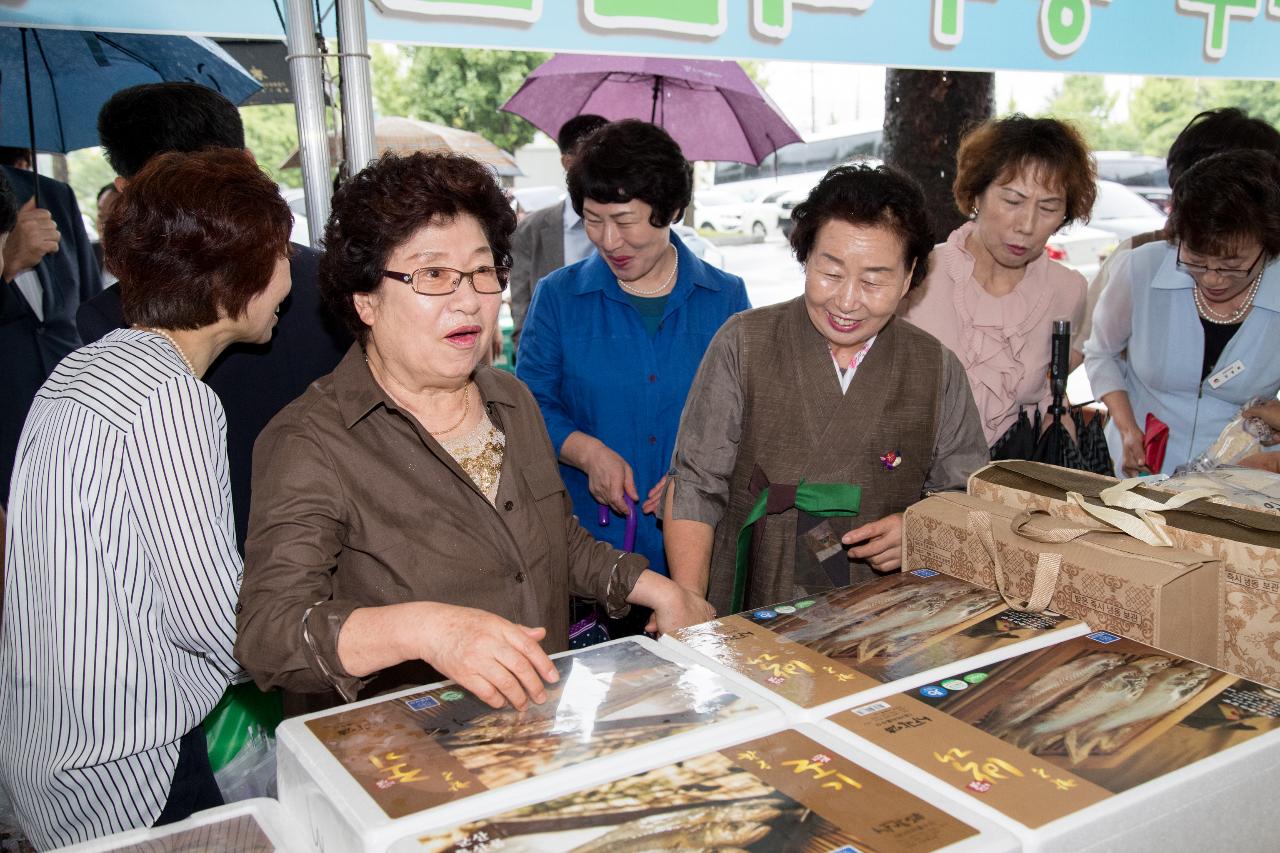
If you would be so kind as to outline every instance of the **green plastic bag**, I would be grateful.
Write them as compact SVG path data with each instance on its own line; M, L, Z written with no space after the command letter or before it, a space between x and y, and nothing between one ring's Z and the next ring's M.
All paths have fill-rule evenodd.
M215 773L223 769L251 739L257 731L272 736L283 717L281 694L277 691L266 693L259 690L253 682L248 682L229 687L220 701L203 721L211 767Z

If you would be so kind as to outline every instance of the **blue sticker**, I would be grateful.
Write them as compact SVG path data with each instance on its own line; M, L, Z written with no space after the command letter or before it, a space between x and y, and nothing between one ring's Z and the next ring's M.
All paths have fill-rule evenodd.
M861 853L856 847L846 845L846 846L828 851L828 853Z
M910 572L910 573L916 576L926 578L936 576L940 573L929 569L921 569Z
M439 701L433 697L429 696L406 700L406 704L412 711L421 711L440 705Z
M1106 644L1112 643L1121 639L1121 637L1105 631L1099 631L1086 635L1087 638L1099 643Z
M920 694L926 697L933 698L942 698L947 696L949 691L942 687L935 685L928 685L920 689Z
M774 619L778 614L774 610L766 609L756 611L752 614L755 619L762 620Z

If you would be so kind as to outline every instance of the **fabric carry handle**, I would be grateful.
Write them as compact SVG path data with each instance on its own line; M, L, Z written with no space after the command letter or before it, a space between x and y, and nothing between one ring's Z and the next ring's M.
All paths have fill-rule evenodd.
M1114 529L1121 531L1146 544L1156 547L1171 547L1175 544L1167 530L1163 516L1148 509L1139 509L1127 510L1087 503L1080 493L1068 492L1066 497L1068 505L1077 507L1091 517Z
M975 536L991 559L997 590L1008 606L1012 609L1023 612L1040 613L1047 609L1056 590L1061 570L1062 554L1044 552L1038 553L1031 593L1025 603L1009 595L1007 580L992 529L993 517L986 510L973 510L968 515L967 524L970 534ZM1033 513L1025 511L1011 521L1011 528L1015 533L1038 541L1052 543L1064 543L1097 530L1087 528L1062 528L1044 531L1032 531L1027 527Z
M1138 494L1132 490L1144 484L1142 478L1131 478L1122 481L1101 491L1098 496L1107 507L1137 510L1161 511L1180 508L1196 500L1224 495L1221 489L1204 487L1192 489L1170 496L1168 500L1161 502Z
M785 507L774 507L773 512L780 512L793 507L818 517L850 516L858 514L861 496L861 486L845 484L807 483L802 479L795 488L795 499L793 504ZM735 559L735 568L731 602L731 612L736 613L743 609L745 598L749 565L751 536L754 524L770 512L769 503L770 490L774 486L767 486L759 494L738 534Z

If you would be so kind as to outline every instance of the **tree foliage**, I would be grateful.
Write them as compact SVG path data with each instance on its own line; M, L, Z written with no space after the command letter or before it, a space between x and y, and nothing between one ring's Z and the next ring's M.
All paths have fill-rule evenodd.
M435 47L401 47L375 52L372 64L374 99L379 114L403 116L429 121L479 133L503 149L511 151L533 140L535 128L520 117L500 111L500 106L517 91L527 75L540 64L550 58L550 53Z
M260 166L280 184L294 187L301 186L301 169L281 169L280 165L298 147L297 126L293 104L274 104L245 107L240 109L245 131L246 145L256 158Z

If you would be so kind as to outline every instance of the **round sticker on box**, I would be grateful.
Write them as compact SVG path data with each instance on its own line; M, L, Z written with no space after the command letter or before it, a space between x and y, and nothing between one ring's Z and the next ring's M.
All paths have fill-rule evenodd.
M974 672L964 676L962 679L972 685L976 685L987 679L988 675L984 672Z
M775 618L778 614L774 610L766 609L756 611L752 614L755 619L762 620L767 620Z
M461 700L465 694L459 690L452 689L443 691L440 695L440 698L445 701L451 702Z
M966 689L969 685L966 681L959 679L951 679L940 682L941 686L952 691L960 691Z
M796 602L794 606L798 609L806 609L814 605L816 601L807 599L800 601Z
M796 607L789 605L780 605L775 608L776 612L782 614L791 614L796 612Z
M948 691L942 687L934 685L928 685L920 689L921 695L931 698L942 698L948 696Z

